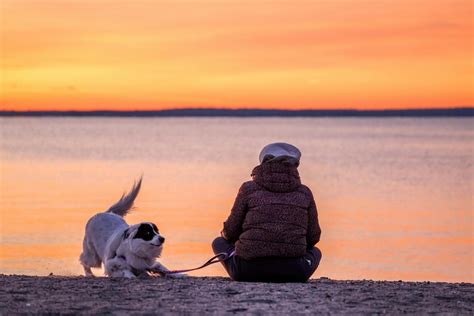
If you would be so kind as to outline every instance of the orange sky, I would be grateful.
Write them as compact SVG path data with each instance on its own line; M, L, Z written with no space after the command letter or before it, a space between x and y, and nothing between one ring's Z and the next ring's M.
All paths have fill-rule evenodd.
M0 109L30 110L151 109L188 107L331 108L390 108L445 107L473 105L473 26L471 1L402 0L262 1L216 1L72 0L1 0L0 4L1 16L1 46Z

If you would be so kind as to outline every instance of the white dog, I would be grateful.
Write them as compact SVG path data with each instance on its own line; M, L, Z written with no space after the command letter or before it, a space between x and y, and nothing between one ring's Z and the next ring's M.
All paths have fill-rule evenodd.
M159 232L155 224L147 222L129 226L123 218L131 209L140 189L142 179L140 179L128 194L124 194L119 201L112 206L105 212L97 214L87 222L83 244L83 251L80 257L80 261L84 268L85 276L94 276L90 267L100 267L104 265L105 274L111 277L120 277L133 278L140 275L147 275L149 271L165 275L170 271L155 259L160 257L165 239ZM173 274L167 276L181 277L185 275Z

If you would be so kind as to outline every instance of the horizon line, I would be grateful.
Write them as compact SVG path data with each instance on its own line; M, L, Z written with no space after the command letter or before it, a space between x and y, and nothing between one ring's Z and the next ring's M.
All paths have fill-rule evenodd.
M243 108L175 108L155 110L103 110L105 109L92 110L0 110L0 117L23 116L74 116L79 117L84 116L121 117L119 116L140 117L203 117L207 116L216 117L222 116L239 117L263 117L268 116L295 117L328 116L474 116L474 106L464 106L460 107L432 108L392 109L287 109Z

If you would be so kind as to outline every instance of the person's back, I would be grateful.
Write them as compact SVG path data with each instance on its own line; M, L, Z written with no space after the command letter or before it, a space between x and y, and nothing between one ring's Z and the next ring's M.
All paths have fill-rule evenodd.
M213 244L214 252L233 252L235 247L235 256L227 261L224 265L230 276L235 280L292 281L306 281L315 270L319 262L321 255L318 249L313 247L319 240L321 232L318 221L315 201L309 188L301 184L297 168L299 163L300 153L296 147L283 143L275 143L267 146L263 149L260 158L261 164L253 169L252 176L253 180L246 182L241 186L230 215L225 223L222 233L223 238L216 239Z

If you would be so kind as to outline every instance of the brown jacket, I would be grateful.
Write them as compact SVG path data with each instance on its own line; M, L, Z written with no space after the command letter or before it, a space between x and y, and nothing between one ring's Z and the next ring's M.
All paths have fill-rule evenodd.
M281 162L268 162L255 167L252 173L253 181L246 182L241 186L230 215L224 224L223 236L236 245L236 254L245 259L250 259L262 257L294 257L301 256L319 241L321 232L319 225L315 201L309 188L301 184L297 168Z

